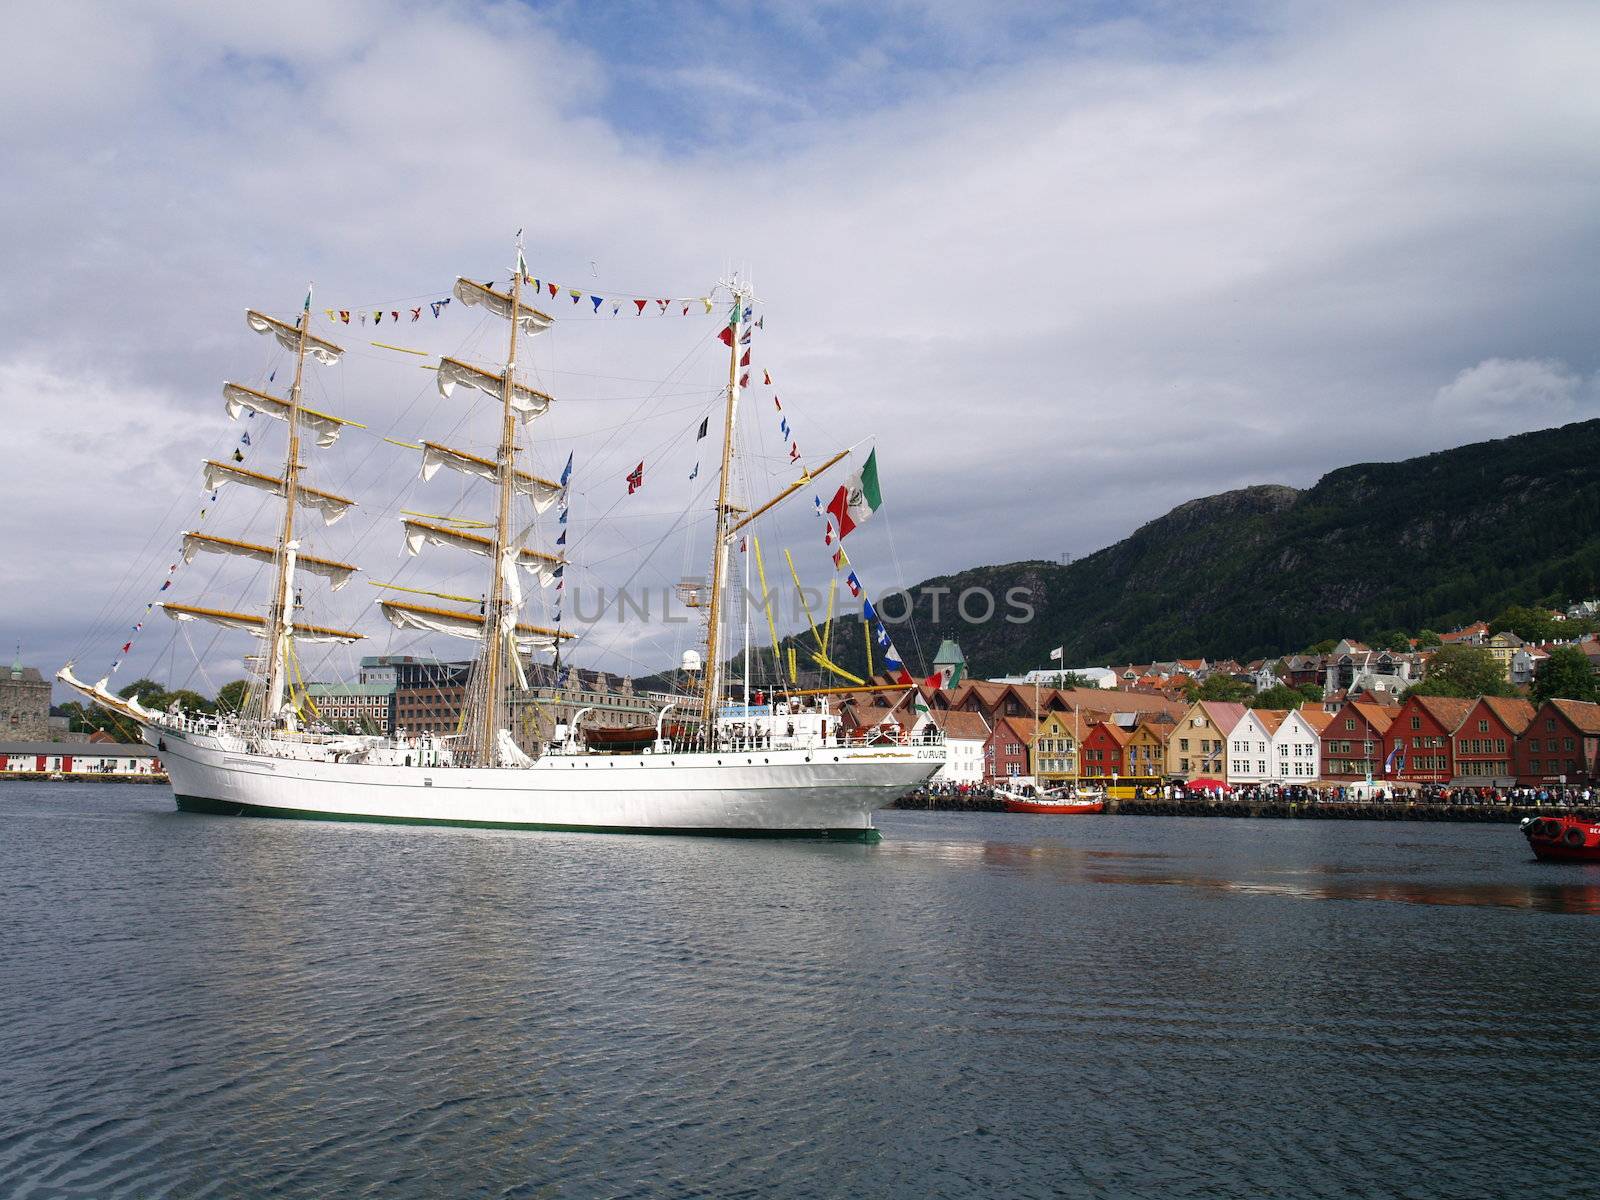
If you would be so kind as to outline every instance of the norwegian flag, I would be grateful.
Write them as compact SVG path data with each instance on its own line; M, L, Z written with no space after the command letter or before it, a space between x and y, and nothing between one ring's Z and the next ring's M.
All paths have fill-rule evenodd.
M632 472L627 475L626 480L628 487L628 494L631 495L637 490L642 487L643 481L643 463L641 461Z

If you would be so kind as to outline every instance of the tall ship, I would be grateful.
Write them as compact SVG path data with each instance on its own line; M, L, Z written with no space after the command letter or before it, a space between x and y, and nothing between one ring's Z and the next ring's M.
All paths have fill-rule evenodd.
M216 555L255 562L256 604L161 602L164 613L183 626L199 622L259 638L246 698L237 712L157 711L111 689L109 677L86 683L68 662L57 678L137 730L160 753L181 810L212 814L583 831L816 837L875 842L872 812L928 779L946 760L938 732L892 745L850 737L826 687L802 692L776 661L773 680L752 690L748 566L742 600L743 672L733 681L730 557L757 521L846 455L843 451L758 504L738 492L734 478L739 411L755 318L749 286L734 277L702 300L729 349L726 387L720 390L721 441L708 576L682 598L703 616L703 647L682 654L682 686L653 712L655 726L623 752L586 740L576 717L533 747L517 737L513 716L529 691L527 665L548 654L559 664L573 632L525 619L527 586L560 586L568 563L564 524L556 546L536 546L537 517L564 500L570 468L556 481L528 471L535 427L556 402L518 373L518 353L555 321L531 303L542 289L525 264L519 236L515 269L504 287L458 277L450 298L506 325L505 354L500 370L448 355L433 365L441 397L464 388L498 410L492 456L434 441L383 440L420 455L423 481L446 469L481 491L491 511L476 518L402 510L399 515L410 554L429 546L479 559L478 585L461 594L394 585L407 596L381 598L376 606L395 630L474 642L459 719L453 732L341 731L308 715L300 651L309 646L354 644L363 633L314 622L305 616L304 586L344 587L360 568L306 550L303 523L313 516L333 524L356 502L304 480L309 449L330 446L353 422L305 402L310 373L339 363L346 351L314 330L311 294L293 322L249 309L246 323L294 357L287 395L228 381L222 391L229 413L288 429L281 469L272 474L217 457L203 464L204 489L245 488L263 492L277 531L271 542L186 530L181 556ZM848 531L824 515L827 543ZM910 674L884 654L908 687Z

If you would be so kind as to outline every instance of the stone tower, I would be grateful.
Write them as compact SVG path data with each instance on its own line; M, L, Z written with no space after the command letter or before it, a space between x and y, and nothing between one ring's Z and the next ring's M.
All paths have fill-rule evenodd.
M15 741L42 741L50 739L49 716L51 685L36 668L22 666L19 651L8 671L0 672L0 740Z

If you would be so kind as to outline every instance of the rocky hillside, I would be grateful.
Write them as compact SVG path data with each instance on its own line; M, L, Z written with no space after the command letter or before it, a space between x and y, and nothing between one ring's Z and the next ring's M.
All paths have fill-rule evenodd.
M1307 490L1267 484L1187 502L1103 550L1065 566L1036 560L976 568L916 585L915 636L897 626L894 639L907 656L931 655L943 637L956 638L976 671L994 675L1044 664L1051 646L1064 645L1069 666L1196 656L1249 658L1292 651L1324 638L1423 628L1445 629L1510 605L1600 591L1600 419L1466 446L1400 462L1359 464L1331 472ZM1025 588L1036 611L1032 622L968 624L955 614L951 598L969 587L988 588L998 599L1014 588ZM864 655L853 637L836 657L859 669ZM949 588L934 622L926 590Z

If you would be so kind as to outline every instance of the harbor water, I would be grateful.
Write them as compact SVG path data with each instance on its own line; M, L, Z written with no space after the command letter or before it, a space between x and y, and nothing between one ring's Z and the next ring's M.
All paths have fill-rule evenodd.
M1590 1142L1600 1113L1600 866L1537 864L1514 826L883 812L878 846L438 829L181 816L164 788L64 783L0 784L0 1197L1069 1196L1163 1197L1600 1195Z

